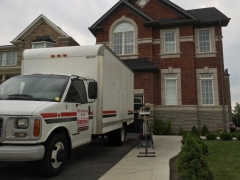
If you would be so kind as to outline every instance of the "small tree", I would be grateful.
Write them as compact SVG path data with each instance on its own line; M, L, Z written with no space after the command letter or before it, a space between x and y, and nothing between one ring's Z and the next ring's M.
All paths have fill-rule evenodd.
M196 127L194 125L191 130L191 133L194 134L195 134L199 136L199 133Z
M207 129L206 125L204 125L201 131L201 135L204 136L209 133L208 128Z
M194 137L190 136L186 136L186 142L182 147L181 151L177 160L177 168L178 174L183 178L181 179L202 180L213 180L214 178L213 173L209 168L207 164L204 160L203 158L201 146L195 141Z

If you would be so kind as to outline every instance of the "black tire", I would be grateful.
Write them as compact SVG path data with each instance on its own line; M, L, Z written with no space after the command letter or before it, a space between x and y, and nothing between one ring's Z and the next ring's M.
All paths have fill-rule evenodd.
M42 175L43 175L47 177L53 177L61 173L63 169L66 162L68 151L67 141L66 139L63 135L58 133L55 133L51 135L45 143L44 145L45 147L45 153L43 159L38 162L38 172ZM61 154L61 156L58 155Z
M116 129L114 132L114 134L115 144L119 146L123 145L125 140L125 128L123 127L119 129Z

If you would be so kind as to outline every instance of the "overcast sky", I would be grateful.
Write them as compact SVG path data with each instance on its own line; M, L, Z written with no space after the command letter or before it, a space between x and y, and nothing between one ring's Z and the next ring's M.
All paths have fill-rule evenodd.
M82 45L86 45L95 44L95 38L88 29L96 21L114 5L119 0L44 0L0 0L0 22L1 26L0 31L0 46L5 45L10 45L12 40L18 36L25 28L41 14L45 15L49 19L69 35L73 37L76 41ZM223 35L225 68L228 68L230 75L232 105L235 105L236 102L240 102L240 69L238 60L239 58L237 53L240 52L240 32L238 27L240 14L240 0L170 0L174 3L186 10L210 7L215 7L231 19L231 20L228 26L223 28Z

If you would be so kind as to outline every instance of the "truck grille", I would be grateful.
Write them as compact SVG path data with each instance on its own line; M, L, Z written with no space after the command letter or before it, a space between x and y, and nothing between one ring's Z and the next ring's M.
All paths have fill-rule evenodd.
M4 120L0 118L0 140L2 136L3 121Z

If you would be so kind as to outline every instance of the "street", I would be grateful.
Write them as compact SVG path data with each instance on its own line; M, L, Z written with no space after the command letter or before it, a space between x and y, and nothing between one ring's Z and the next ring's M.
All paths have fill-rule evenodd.
M103 175L124 157L130 151L137 146L137 142L133 140L127 142L122 146L113 146L109 145L107 137L103 138L105 139L99 138L94 140L88 145L74 149L72 153L72 158L68 159L65 167L62 173L58 176L53 178L48 179L55 180L97 180ZM35 164L31 163L23 162L12 163L8 166L4 167L6 163L4 162L0 162L0 180L30 180L47 179L39 175L35 167Z

